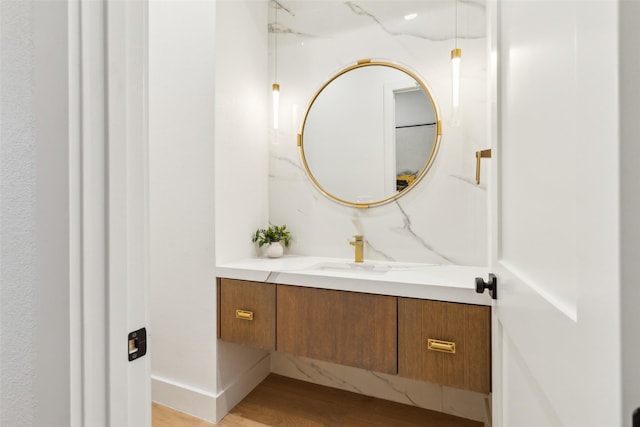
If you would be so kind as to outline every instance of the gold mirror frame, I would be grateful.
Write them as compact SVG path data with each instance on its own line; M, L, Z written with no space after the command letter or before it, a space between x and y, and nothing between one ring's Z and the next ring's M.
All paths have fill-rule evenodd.
M300 127L300 131L297 136L297 144L299 148L303 166L307 175L316 188L325 196L335 201L348 206L359 208L368 208L385 204L390 202L405 194L419 183L427 173L431 167L434 161L439 148L442 134L442 125L438 108L431 92L424 81L418 75L404 67L394 63L385 61L377 61L368 59L358 60L356 64L348 66L337 73L324 83L315 93L308 104ZM326 87L339 77L350 71L360 68L372 66L384 66L399 70L414 79L428 97L433 108L436 126L434 145L427 161L414 181L405 188L384 199L376 201L364 203L355 202L343 199L334 195L325 189L317 180L310 171L304 152L304 131L307 120L312 107L318 97Z

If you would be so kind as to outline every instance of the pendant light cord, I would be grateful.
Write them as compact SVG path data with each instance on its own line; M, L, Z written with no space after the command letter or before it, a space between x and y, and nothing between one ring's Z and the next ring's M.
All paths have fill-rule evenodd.
M455 47L457 50L458 46L457 44L458 38L458 0L455 0L455 17L454 21L455 25L455 36L454 41Z
M278 81L277 77L278 55L278 11L279 5L277 1L278 0L274 0L275 8L275 22L273 32L274 30L274 81L276 82Z

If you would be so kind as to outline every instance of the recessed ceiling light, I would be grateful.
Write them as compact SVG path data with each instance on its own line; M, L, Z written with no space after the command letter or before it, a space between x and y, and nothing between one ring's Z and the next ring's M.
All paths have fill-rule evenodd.
M411 20L415 19L417 17L417 13L412 13L407 15L406 16L405 14L404 19L408 21Z

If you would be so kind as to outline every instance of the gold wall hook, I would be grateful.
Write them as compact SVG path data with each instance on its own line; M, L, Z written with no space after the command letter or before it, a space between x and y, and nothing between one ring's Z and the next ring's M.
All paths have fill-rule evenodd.
M492 154L491 149L486 149L484 150L476 151L475 156L476 154L476 184L480 185L480 177L481 159L484 158L491 158Z

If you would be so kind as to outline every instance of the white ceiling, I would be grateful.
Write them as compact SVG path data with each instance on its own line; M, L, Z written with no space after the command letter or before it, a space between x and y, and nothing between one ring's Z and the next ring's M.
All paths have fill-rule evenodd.
M326 0L270 0L270 33L276 28L279 34L294 34L302 37L317 38L331 38L338 34L355 30L367 26L378 26L382 30L392 35L403 35L423 38L438 41L454 38L457 12L458 38L480 38L485 36L485 0L458 0L456 5L456 0L374 0L352 1ZM415 19L407 20L403 17L413 13L417 14ZM286 37L282 37L279 42L286 43ZM278 23L275 27L276 9Z

